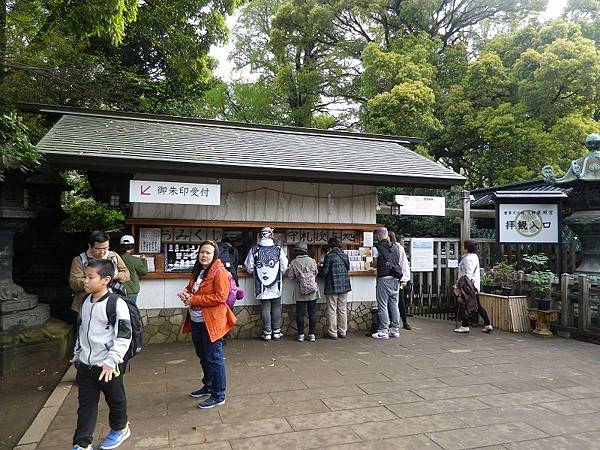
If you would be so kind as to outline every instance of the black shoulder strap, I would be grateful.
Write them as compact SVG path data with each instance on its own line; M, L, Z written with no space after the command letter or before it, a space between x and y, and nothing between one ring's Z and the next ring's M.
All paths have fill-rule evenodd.
M116 323L116 307L117 301L120 297L111 293L107 299L106 312L108 320L108 323L112 325L114 329Z

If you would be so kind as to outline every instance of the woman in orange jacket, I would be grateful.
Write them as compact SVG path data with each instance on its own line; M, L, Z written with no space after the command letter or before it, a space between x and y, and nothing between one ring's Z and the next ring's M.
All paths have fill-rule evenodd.
M192 271L192 275L187 287L177 295L188 308L183 328L184 333L192 332L192 340L203 371L203 386L199 389L191 392L190 396L196 398L209 396L198 404L199 408L206 409L221 405L225 403L226 373L223 355L223 336L232 329L236 321L235 316L226 303L230 286L229 273L218 258L218 248L216 243L212 241L206 241L200 244L197 260Z

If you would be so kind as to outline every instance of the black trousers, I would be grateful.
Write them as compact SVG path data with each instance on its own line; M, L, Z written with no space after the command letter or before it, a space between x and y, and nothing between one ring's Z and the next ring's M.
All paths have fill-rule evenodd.
M97 420L100 391L104 394L105 400L109 408L109 423L112 430L123 430L127 425L127 404L123 379L126 368L125 364L119 365L120 375L112 378L109 382L99 381L101 367L91 367L77 362L77 369L76 382L79 388L78 396L79 404L76 430L73 439L73 445L78 445L85 448L92 443Z
M487 312L481 305L479 297L479 294L477 294L477 312L481 317L483 320L485 326L490 325L491 323L488 316ZM465 316L462 320L462 326L464 327L468 327L469 325L469 318Z
M311 301L300 301L296 302L296 320L297 324L298 334L304 334L304 320L306 308L308 310L309 328L308 334L315 334L316 322L316 306L317 300Z

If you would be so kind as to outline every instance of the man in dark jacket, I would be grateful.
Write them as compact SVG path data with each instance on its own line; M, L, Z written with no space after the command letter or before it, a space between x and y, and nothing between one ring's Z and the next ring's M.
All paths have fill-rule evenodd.
M402 270L400 264L401 255L398 246L390 241L388 231L385 227L376 229L378 243L374 245L373 254L373 263L377 268L377 278L376 293L379 321L379 330L371 336L377 339L387 339L391 337L395 338L399 337L400 316L398 303L399 297L400 280L402 277ZM391 320L391 329L388 329Z
M326 337L332 339L345 338L347 331L347 310L346 306L348 294L351 290L351 285L348 273L350 265L348 257L341 248L340 240L334 237L328 240L328 246L330 250L325 257L323 267L323 274L325 277L325 286L324 291L327 301L327 330Z

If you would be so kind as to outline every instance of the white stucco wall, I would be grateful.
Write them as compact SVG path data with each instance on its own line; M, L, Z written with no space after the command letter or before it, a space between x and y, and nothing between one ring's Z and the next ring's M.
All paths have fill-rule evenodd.
M376 188L372 186L344 185L290 182L222 179L164 176L145 174L136 174L135 178L139 180L156 180L221 184L221 206L211 206L158 204L147 204L133 203L131 218L138 218L194 220L216 220L273 222L340 223L372 224L376 223Z
M158 280L141 280L140 283L141 290L137 300L137 304L140 309L149 309L178 308L182 306L181 302L176 295L179 292L186 286L188 280L182 279L162 279ZM348 301L375 302L375 292L376 276L350 276L352 288ZM240 279L240 284L246 294L245 299L236 303L236 305L258 305L259 301L254 297L254 279L251 277L244 277ZM292 291L295 281L286 279L284 282L284 292L282 298L283 304L292 304ZM323 279L318 279L320 287L321 296L320 303L324 302L325 298L323 294Z

